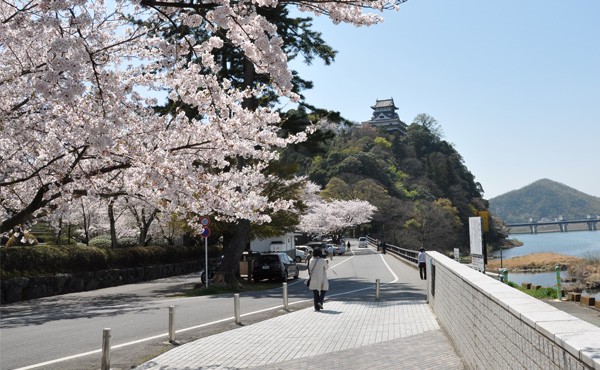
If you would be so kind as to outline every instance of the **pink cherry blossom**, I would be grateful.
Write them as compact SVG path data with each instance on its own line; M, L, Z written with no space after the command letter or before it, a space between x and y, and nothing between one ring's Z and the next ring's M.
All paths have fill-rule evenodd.
M270 201L260 194L268 180L262 171L270 160L277 159L279 149L306 139L306 133L284 137L279 136L280 115L272 107L250 110L241 105L247 98L259 96L267 89L295 101L299 98L292 90L292 74L275 26L257 12L258 7L278 6L279 0L262 0L243 2L213 1L202 3L208 8L202 16L183 11L175 6L155 8L141 5L140 1L117 0L110 2L83 0L11 0L0 5L0 231L8 231L17 223L26 221L51 205L66 215L83 196L96 200L121 194L133 195L165 212L212 214L231 220L245 218L255 222L269 222L268 212L291 208L293 203L285 201ZM220 69L211 53L223 47L225 41L239 48L254 65L256 72L270 75L271 84L242 90L232 88L231 81L219 79L216 74ZM401 1L342 1L335 2L295 2L298 9L330 17L334 23L349 22L358 26L374 24L382 20L378 14L363 13L364 8L379 10L396 7ZM150 27L160 29L174 24L203 27L209 34L218 29L226 30L226 41L215 35L204 41L185 36L176 41L155 36ZM170 98L196 108L199 116L190 119L181 108L161 117L150 107L163 100L166 90ZM144 25L129 24L125 15L152 21ZM231 165L231 158L251 158L240 168ZM192 50L194 61L184 58Z

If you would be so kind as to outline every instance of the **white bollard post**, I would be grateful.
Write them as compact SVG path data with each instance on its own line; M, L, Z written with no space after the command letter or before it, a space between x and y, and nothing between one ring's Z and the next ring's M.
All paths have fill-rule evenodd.
M169 342L173 343L174 341L175 343L175 306L170 306L169 309Z
M110 370L110 340L111 336L110 332L111 328L104 328L103 331L102 354L101 370Z
M376 279L376 300L380 300L380 279Z
M240 324L240 309L239 294L235 293L237 294L234 294L234 308L235 322L236 324Z
M283 283L283 306L284 310L288 311L288 288L287 283Z

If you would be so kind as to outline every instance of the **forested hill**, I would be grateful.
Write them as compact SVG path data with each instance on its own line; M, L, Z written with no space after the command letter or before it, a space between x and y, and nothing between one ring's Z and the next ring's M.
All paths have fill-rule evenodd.
M524 187L493 198L489 200L491 211L508 223L528 222L530 218L534 220L545 218L553 220L561 216L566 219L585 219L590 214L593 218L600 214L600 198L586 194L563 184L547 179L542 179Z
M415 118L405 134L388 132L365 125L357 125L339 130L335 136L325 141L320 141L320 148L313 146L306 148L301 146L283 153L282 160L288 163L298 163L301 172L323 188L321 194L324 198L348 200L353 199L367 200L378 208L369 229L360 230L361 234L368 234L392 244L412 249L424 247L430 250L451 251L456 247L468 250L468 218L476 215L476 211L487 210L487 201L481 198L482 191L481 186L465 165L462 157L449 142L442 139L440 125L430 116L422 114ZM502 223L492 221L493 230L488 234L488 240L491 245L503 240L507 233ZM296 119L306 113L294 111Z

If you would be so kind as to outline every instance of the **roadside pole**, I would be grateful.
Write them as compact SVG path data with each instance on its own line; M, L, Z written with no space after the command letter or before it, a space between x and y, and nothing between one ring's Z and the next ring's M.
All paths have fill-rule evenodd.
M207 241L207 237L204 238L205 242L205 287L208 288L209 273L208 268L208 260Z
M209 275L208 264L208 253L207 240L210 233L208 226L210 223L210 221L208 217L202 217L201 219L201 223L203 226L203 231L201 235L205 240L205 287L208 288Z

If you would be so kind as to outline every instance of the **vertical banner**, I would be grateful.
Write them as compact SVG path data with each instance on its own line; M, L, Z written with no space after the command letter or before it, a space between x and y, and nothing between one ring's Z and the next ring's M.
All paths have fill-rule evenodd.
M481 272L485 272L485 268L483 250L482 227L482 217L470 217L469 220L470 247L472 259L472 265L474 269Z
M483 231L485 232L489 232L489 215L488 211L478 211L477 214L479 216L482 218L482 223Z
M459 248L454 248L454 257L457 262L460 262L460 253Z

